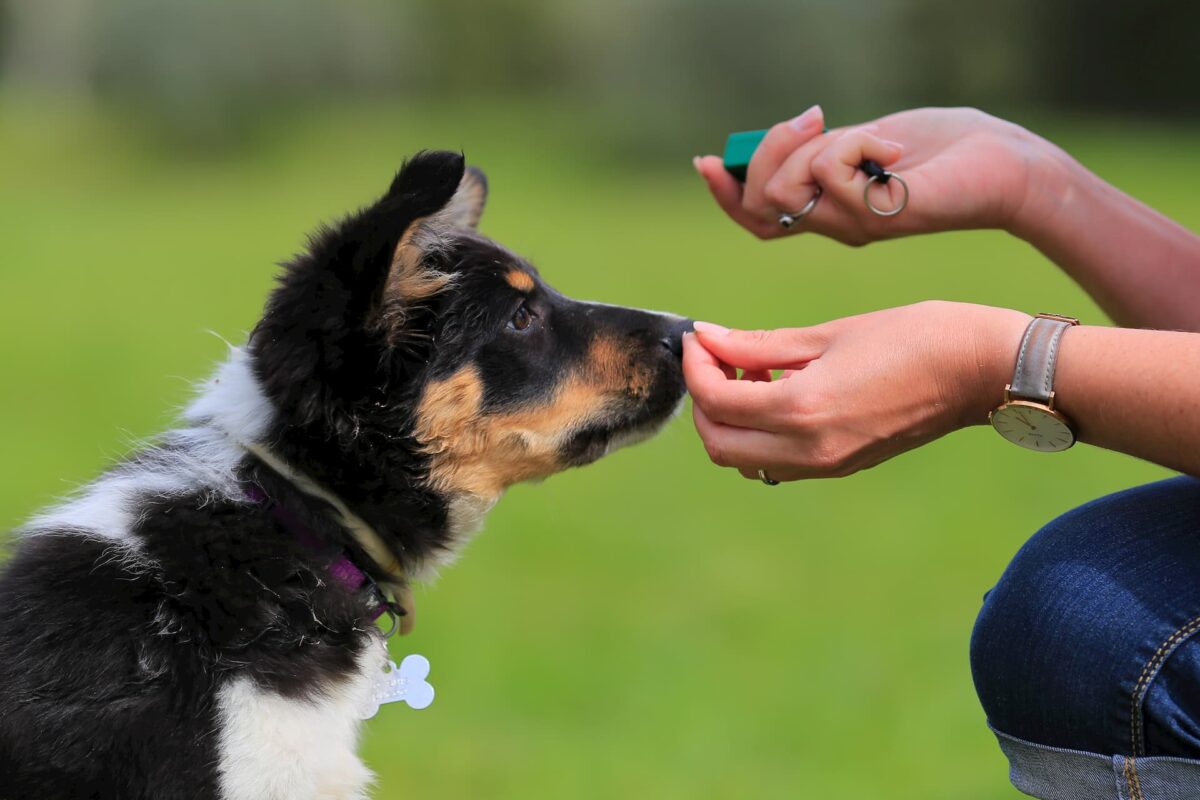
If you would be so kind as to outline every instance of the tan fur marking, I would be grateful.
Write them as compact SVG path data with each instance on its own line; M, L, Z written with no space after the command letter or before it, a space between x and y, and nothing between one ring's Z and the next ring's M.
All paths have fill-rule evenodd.
M429 240L435 238L427 226L427 218L419 218L410 225L401 238L394 252L393 261L385 285L382 302L381 325L388 333L389 339L394 345L405 338L405 324L410 306L429 299L445 289L451 281L451 275L427 268L424 262L425 255L431 244Z
M483 497L496 497L509 486L522 481L548 476L565 468L559 451L566 437L590 423L604 420L605 411L628 401L628 394L639 400L649 394L650 377L614 339L596 339L581 367L565 377L546 403L501 414L480 415L483 387L477 371L472 365L427 388L418 407L415 435L431 458L430 479L435 488L448 493L468 493Z
M531 275L523 270L518 269L514 269L506 274L505 278L507 283L516 290L523 292L530 292L535 288L535 283Z

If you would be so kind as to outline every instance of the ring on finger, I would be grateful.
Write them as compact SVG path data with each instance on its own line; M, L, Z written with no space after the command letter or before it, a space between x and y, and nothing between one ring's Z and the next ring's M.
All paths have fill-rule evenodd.
M780 225L786 229L790 229L797 223L810 214L816 207L823 191L818 187L811 198L800 210L793 212L787 212L780 214L778 221Z
M775 486L781 483L777 480L770 478L764 468L760 468L756 471L761 482L769 486Z

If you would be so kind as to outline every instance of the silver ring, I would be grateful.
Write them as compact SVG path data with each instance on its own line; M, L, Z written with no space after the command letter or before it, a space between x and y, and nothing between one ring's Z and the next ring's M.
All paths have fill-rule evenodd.
M905 180L896 173L884 171L883 176L896 180L901 186L903 190L903 197L900 203L893 209L884 211L873 205L869 197L870 188L875 182L879 181L881 176L872 175L865 186L863 194L864 203L871 212L882 217L894 216L904 210L909 200L909 189Z
M817 205L822 193L819 186L813 195L810 199L800 210L793 212L786 212L781 214L778 219L780 225L786 229L790 229L794 225L812 212Z
M781 483L777 480L773 479L768 476L765 469L761 468L756 471L761 482L769 486L775 486Z

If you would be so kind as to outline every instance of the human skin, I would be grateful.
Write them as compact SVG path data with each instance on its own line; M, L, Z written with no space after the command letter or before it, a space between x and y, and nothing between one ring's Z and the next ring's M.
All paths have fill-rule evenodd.
M855 246L898 236L966 228L1002 228L1031 242L1072 276L1122 325L1182 331L1083 327L1070 328L1062 338L1055 383L1057 408L1070 418L1081 441L1134 455L1185 472L1200 474L1200 333L1200 238L1100 180L1052 144L1019 127L971 109L924 109L892 115L870 124L821 134L823 120L818 107L771 129L751 162L745 187L728 175L717 157L697 158L696 166L720 207L736 222L763 239L811 231ZM965 426L986 423L987 412L1001 403L1029 316L1021 312L961 303L930 302L837 320L813 327L760 331L732 331L700 322L684 342L684 371L693 399L695 424L713 461L755 479L760 468L779 481L848 475ZM856 167L866 157L904 174L912 191L910 206L895 218L876 218L861 205L866 176ZM802 208L819 185L824 193L815 210L790 232L777 223L780 212ZM782 380L770 381L771 369L785 369Z

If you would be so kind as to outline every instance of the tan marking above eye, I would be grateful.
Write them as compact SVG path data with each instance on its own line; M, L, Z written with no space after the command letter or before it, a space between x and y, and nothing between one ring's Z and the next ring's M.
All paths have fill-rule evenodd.
M513 288L519 291L527 293L532 291L535 287L535 282L532 276L526 271L519 269L511 269L505 276L506 282Z
M631 355L612 339L602 338L593 342L584 360L564 375L556 389L543 402L500 413L482 414L483 384L477 369L473 364L427 387L418 405L414 435L430 458L429 479L434 488L450 494L464 492L484 497L496 497L514 483L550 475L565 468L560 450L568 435L604 419L607 413L631 393L636 399L648 395L651 373L636 366Z

